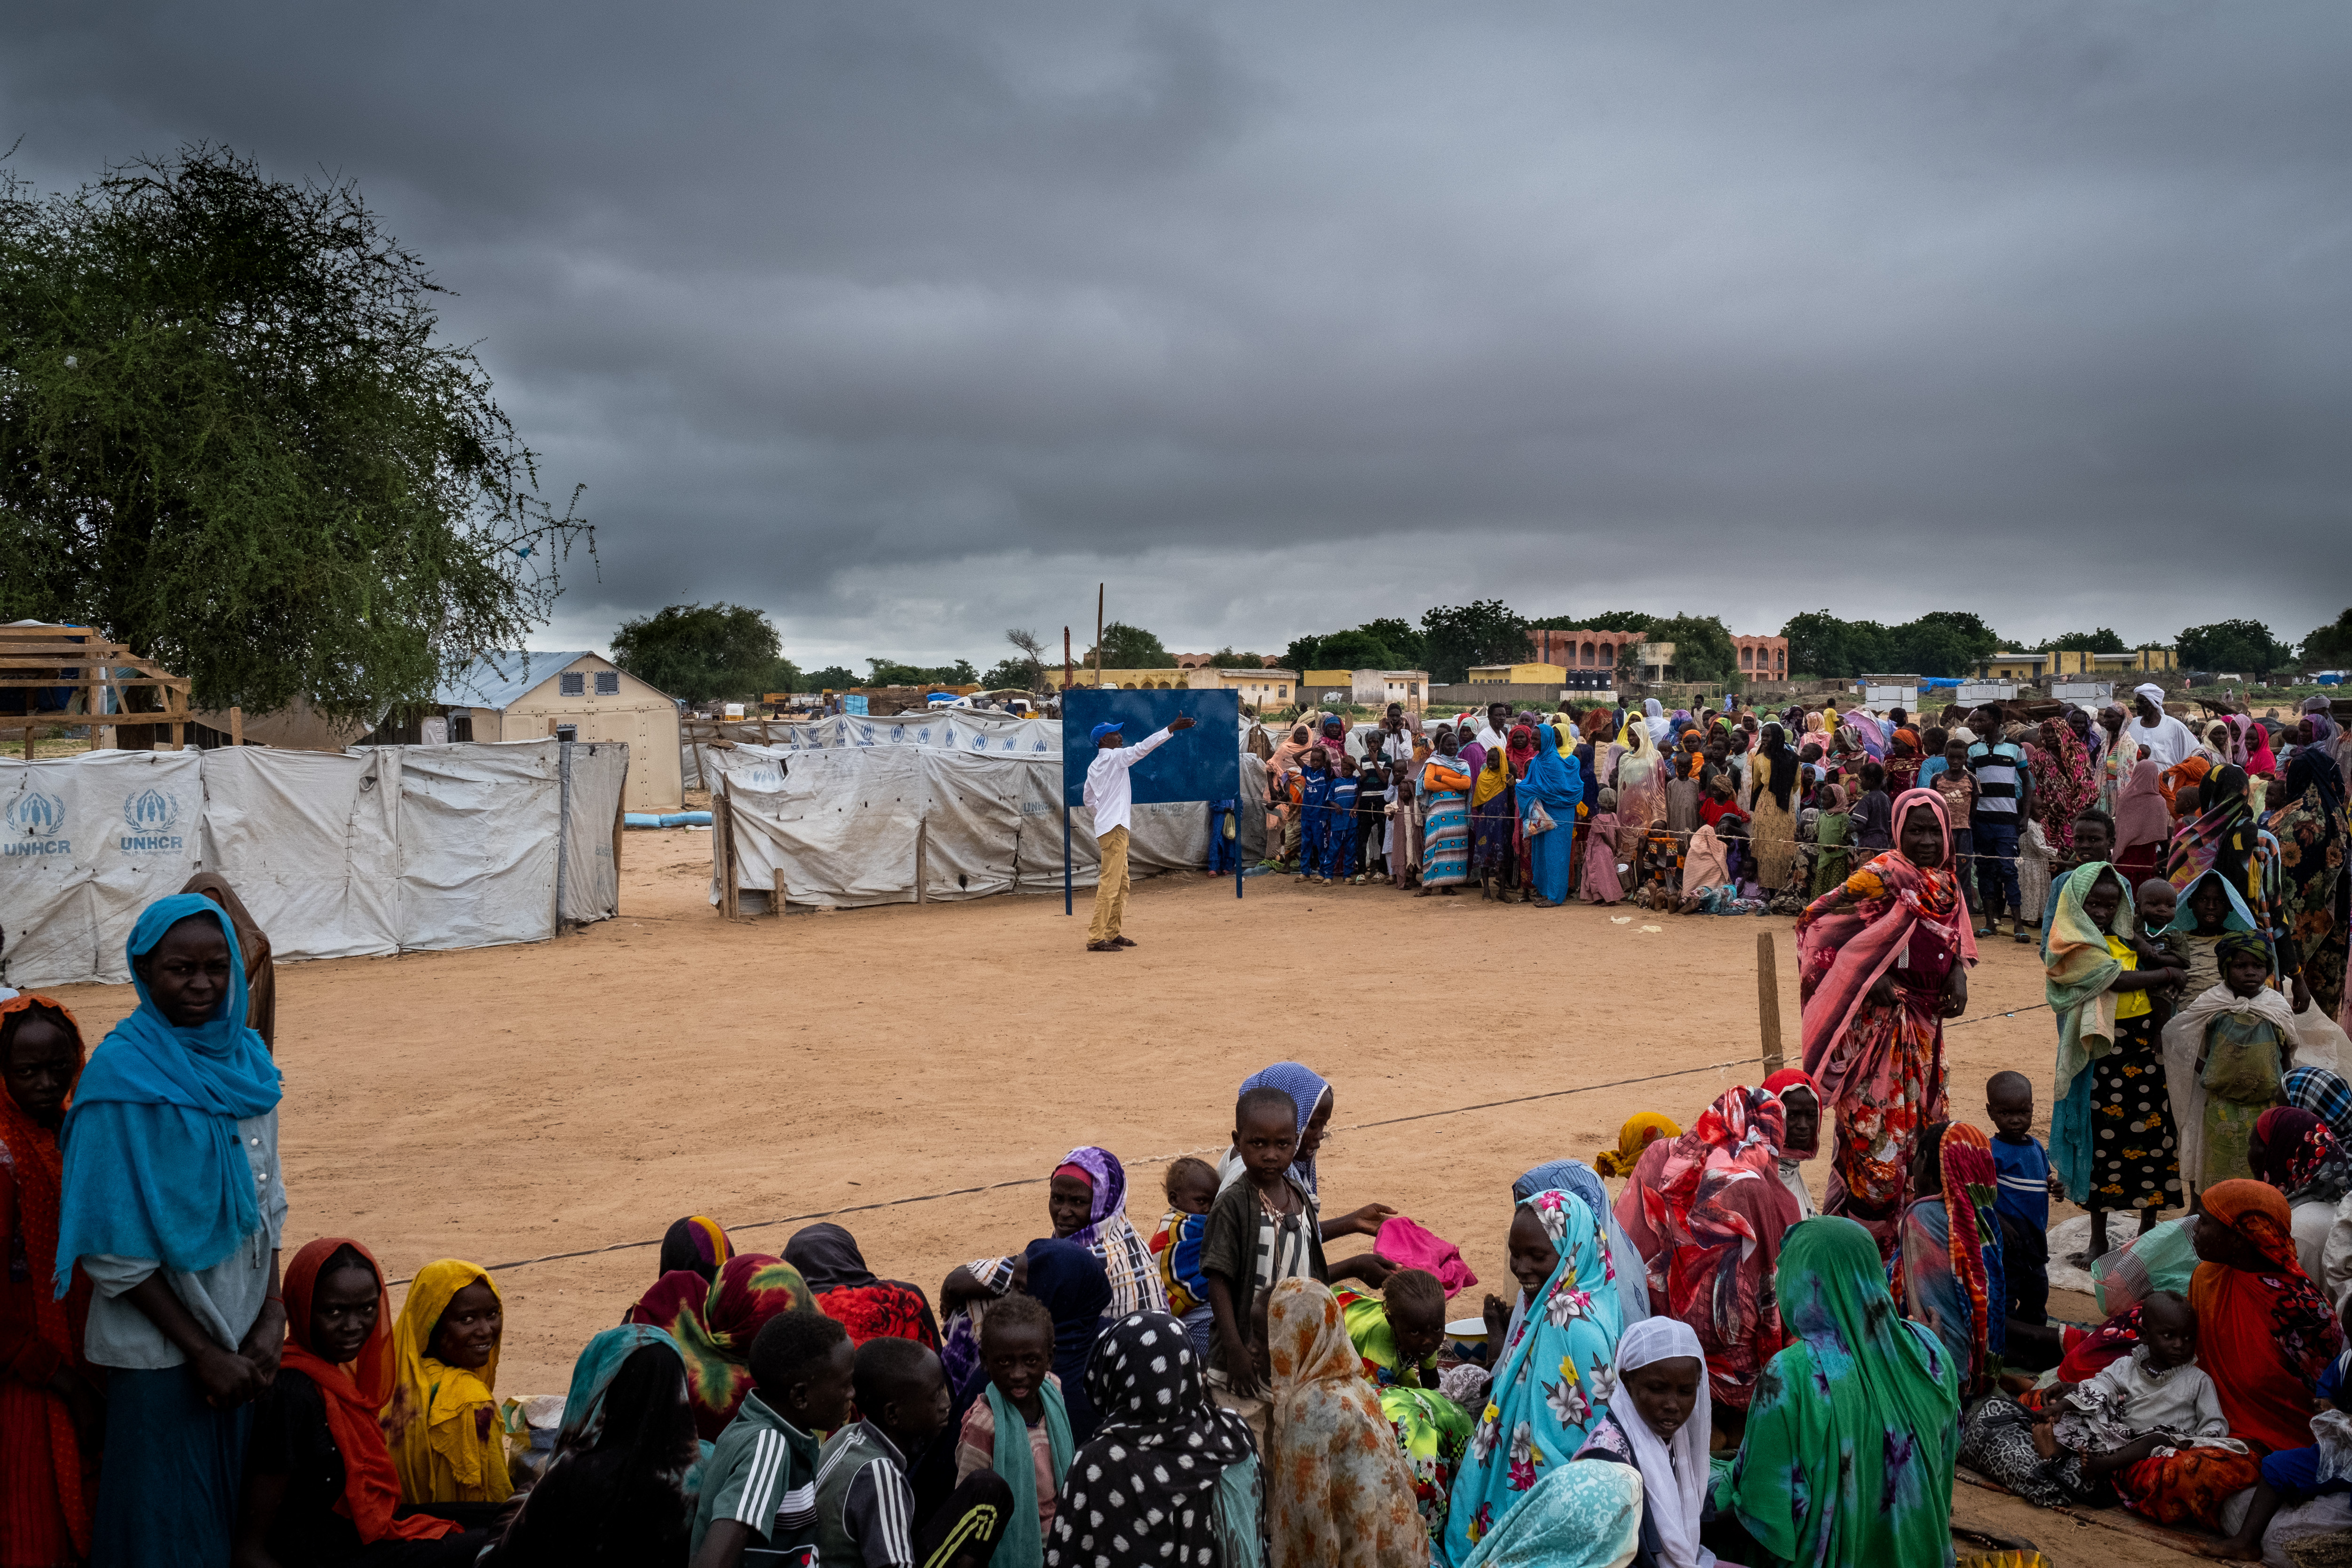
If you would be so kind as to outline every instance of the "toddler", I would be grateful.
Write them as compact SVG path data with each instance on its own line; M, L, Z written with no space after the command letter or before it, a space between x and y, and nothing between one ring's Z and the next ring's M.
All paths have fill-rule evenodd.
M2007 1347L2003 1359L2010 1364L2038 1372L2056 1364L2062 1352L2059 1331L2047 1326L2049 1200L2060 1188L2042 1143L2033 1136L2034 1098L2032 1081L2021 1073L2005 1070L1992 1075L1986 1086L1988 1117L1996 1130L1989 1142L1997 1174L1996 1211L2001 1229L2001 1255L2006 1289Z
M1402 1268L1392 1272L1377 1296L1358 1282L1343 1282L1333 1289L1366 1376L1380 1387L1402 1386L1436 1390L1439 1385L1438 1352L1444 1337L1446 1294L1436 1276L1425 1269Z
M2253 1484L2263 1469L2242 1441L2231 1437L2213 1381L2195 1363L2198 1319L2184 1297L2161 1289L2147 1297L2140 1307L2139 1342L2128 1356L2117 1358L2087 1383L2054 1387L2048 1442L2036 1438L2061 1468L2076 1459L2084 1483L2109 1482L2129 1510L2161 1523L2218 1529L2220 1506L2230 1495ZM2259 1535L2258 1507L2246 1521Z
M1162 1185L1169 1207L1150 1244L1166 1292L1171 1313L1184 1322L1196 1352L1206 1362L1213 1326L1213 1315L1201 1257L1207 1215L1219 1192L1216 1170L1200 1158L1184 1156L1171 1163Z
M1624 897L1621 873L1628 868L1620 862L1616 847L1619 825L1616 791L1608 787L1598 792L1583 858L1583 893L1587 900L1606 907L1620 901Z

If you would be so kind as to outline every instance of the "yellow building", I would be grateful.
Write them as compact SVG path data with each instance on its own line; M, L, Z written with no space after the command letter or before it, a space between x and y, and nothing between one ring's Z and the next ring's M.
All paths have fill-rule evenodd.
M2150 647L2118 653L2092 653L2077 650L2058 650L2048 653L1998 652L1977 662L1979 679L2031 682L2045 676L2101 676L2169 671L2179 668L2173 649Z
M1091 665L1081 664L1076 667L1072 683L1080 688L1097 685L1122 689L1185 689L1190 684L1190 677L1196 672L1181 668L1107 668L1097 674ZM1048 666L1045 672L1047 688L1059 690L1063 683L1063 668L1058 666Z
M1469 684L1538 685L1561 686L1565 681L1567 671L1562 666L1546 663L1523 663L1519 664L1472 667L1466 671Z
M1107 668L1101 671L1100 683L1105 689L1231 690L1239 694L1243 702L1253 705L1286 704L1296 700L1299 682L1297 673L1286 669L1198 668ZM1073 685L1082 689L1096 684L1096 672L1088 666L1076 667ZM1064 671L1058 665L1045 669L1046 685L1056 691L1062 688Z

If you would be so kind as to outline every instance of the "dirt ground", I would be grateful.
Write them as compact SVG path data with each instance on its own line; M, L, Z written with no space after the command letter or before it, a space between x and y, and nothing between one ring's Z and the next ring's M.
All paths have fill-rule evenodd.
M1593 1154L1633 1111L1656 1109L1685 1124L1723 1089L1759 1079L1758 933L1773 935L1788 1050L1797 1055L1799 1016L1790 921L1510 906L1253 877L1237 902L1231 879L1170 876L1137 885L1127 928L1141 945L1114 956L1083 952L1086 894L1067 919L1056 896L724 921L708 906L709 834L678 829L626 836L621 917L538 945L281 966L278 1049L288 1080L280 1135L292 1206L287 1245L323 1233L361 1237L397 1278L445 1255L496 1265L593 1248L623 1248L498 1270L508 1315L499 1386L503 1394L561 1393L580 1343L620 1318L655 1273L655 1241L682 1214L717 1216L744 1250L778 1251L797 1225L833 1215L856 1234L871 1268L932 1289L955 1263L1047 1236L1044 1177L1067 1148L1097 1142L1126 1162L1131 1218L1150 1234L1168 1156L1223 1150L1238 1079L1276 1059L1304 1060L1335 1083L1334 1129L1321 1157L1327 1213L1384 1201L1458 1243L1482 1283L1456 1300L1456 1316L1504 1284L1509 1182L1540 1160ZM1947 1033L1954 1115L1984 1124L1981 1083L2006 1067L2035 1078L2045 1127L2053 1038L2034 950L2004 940L1987 945L1966 1016ZM2033 1541L2063 1564L2177 1563L2188 1559L2153 1542L1963 1486L1958 1522ZM93 1041L134 1004L129 986L62 991Z

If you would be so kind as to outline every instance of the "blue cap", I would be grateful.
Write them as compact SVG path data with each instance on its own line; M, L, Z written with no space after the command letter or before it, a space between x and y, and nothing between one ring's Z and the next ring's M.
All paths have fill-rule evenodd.
M1123 725L1116 722L1105 722L1096 725L1091 731L1091 739L1093 743L1098 746L1106 736L1123 733Z

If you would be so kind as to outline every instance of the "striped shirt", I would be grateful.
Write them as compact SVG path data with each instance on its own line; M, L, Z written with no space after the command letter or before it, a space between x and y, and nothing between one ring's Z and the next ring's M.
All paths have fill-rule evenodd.
M1970 747L1966 756L1979 789L1973 816L2016 823L2025 766L2020 748L2006 742L1991 746L1980 741Z
M734 1418L719 1436L705 1467L692 1534L690 1555L698 1554L709 1528L720 1521L740 1521L755 1532L752 1545L777 1550L814 1544L817 1539L817 1472L821 1453L816 1440L774 1414L755 1390L747 1395Z
M863 1564L863 1568L914 1568L914 1501L900 1453L889 1438L869 1422L860 1421L840 1429L825 1441L816 1476L819 1562L825 1566Z

